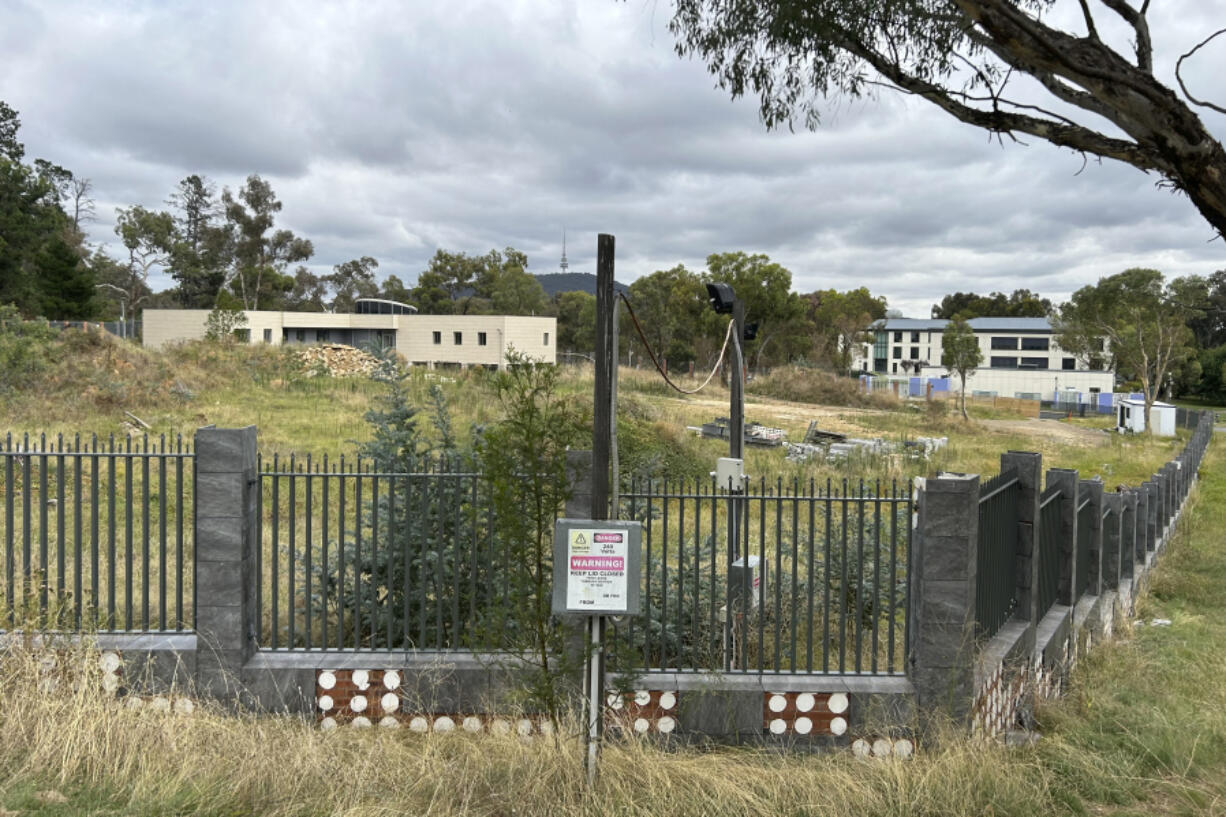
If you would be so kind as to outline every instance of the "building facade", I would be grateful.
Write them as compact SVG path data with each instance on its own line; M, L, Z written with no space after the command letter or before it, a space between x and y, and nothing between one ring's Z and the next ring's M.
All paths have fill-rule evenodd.
M240 335L252 344L301 344L338 343L359 347L371 345L395 348L411 365L472 367L503 367L510 349L542 362L556 363L556 318L550 317L491 315L444 315L329 313L269 311L246 311L247 324ZM170 343L204 338L209 310L147 309L143 311L143 345L158 349Z
M967 377L967 390L1007 397L1051 399L1051 395L1064 392L1095 394L1112 392L1115 380L1113 371L1091 367L1088 362L1060 348L1047 318L984 318L968 320L980 346L983 364ZM859 371L902 377L942 378L948 370L940 364L942 337L948 320L891 318L878 322L873 328L874 342L860 345L853 367ZM951 378L950 387L956 390L962 388L958 378Z

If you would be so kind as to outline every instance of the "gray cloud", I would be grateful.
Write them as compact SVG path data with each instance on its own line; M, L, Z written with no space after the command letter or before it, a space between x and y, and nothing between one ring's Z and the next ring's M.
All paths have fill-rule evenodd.
M910 314L922 315L947 291L1034 289L1057 300L1098 277L1134 265L1155 266L1171 274L1206 273L1222 266L1222 248L1187 200L1152 189L1155 179L1114 163L1089 162L1044 144L999 143L915 101L885 92L876 99L830 102L818 132L765 132L752 99L731 102L697 63L676 58L666 29L668 4L467 0L448 4L134 3L106 8L86 2L41 3L0 0L1 97L21 111L28 153L53 160L94 181L99 205L91 240L111 244L115 206L161 206L179 179L196 171L234 189L249 172L268 177L285 205L280 223L313 240L319 271L361 254L378 257L381 271L411 282L438 247L475 253L511 245L526 251L538 272L555 267L565 226L572 269L593 269L596 232L618 235L618 276L625 280L681 262L700 270L708 253L739 249L766 253L792 270L796 289L868 286ZM1169 77L1178 54L1195 43L1210 13L1186 0L1154 9L1158 70ZM1210 92L1226 61L1221 48L1191 64L1187 78Z

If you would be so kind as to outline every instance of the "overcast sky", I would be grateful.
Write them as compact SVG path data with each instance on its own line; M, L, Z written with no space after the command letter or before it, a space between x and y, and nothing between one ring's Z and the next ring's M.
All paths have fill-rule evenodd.
M1003 146L915 101L887 92L871 102L831 101L818 132L767 132L758 120L756 100L729 101L700 64L674 56L667 2L596 0L452 0L448 2L31 2L0 0L0 97L20 112L28 158L44 157L92 180L98 207L89 240L120 250L112 231L116 206L161 207L178 181L193 172L235 189L252 172L267 178L285 205L278 224L314 241L316 271L364 254L378 258L381 272L412 283L437 248L475 253L510 246L527 252L533 272L556 272L565 228L571 270L594 271L597 232L617 236L617 278L624 281L681 263L701 272L708 253L736 250L765 253L791 270L796 291L867 286L910 316L923 316L945 292L1030 289L1058 301L1078 287L1131 266L1154 266L1172 276L1226 269L1226 248L1186 199L1155 188L1158 179L1117 163L1090 162L1036 140ZM1151 11L1158 75L1170 77L1176 57L1226 20L1217 3L1165 0ZM1226 64L1225 37L1198 54L1185 77L1202 98L1220 91ZM1219 138L1226 137L1226 116L1201 114Z

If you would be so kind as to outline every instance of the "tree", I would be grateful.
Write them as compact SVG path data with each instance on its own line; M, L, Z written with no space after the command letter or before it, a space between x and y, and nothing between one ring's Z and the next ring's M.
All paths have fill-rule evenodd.
M1106 353L1116 373L1139 380L1144 397L1146 419L1158 394L1177 365L1194 353L1192 334L1185 322L1190 310L1179 302L1171 288L1165 285L1162 273L1156 270L1135 268L1101 279L1098 283L1078 289L1069 301L1061 306L1056 324L1056 337L1061 348L1086 359Z
M380 296L382 298L406 304L410 303L412 296L411 288L407 287L397 275L390 275L385 279Z
M999 292L994 292L987 296L960 292L945 296L940 303L932 306L931 316L935 319L949 319L959 314L968 319L979 317L1045 317L1053 310L1050 300L1041 297L1027 289L1019 289L1007 296Z
M0 159L12 164L21 164L24 157L24 145L18 140L17 135L20 129L20 121L17 111L0 99Z
M323 281L331 287L334 293L331 305L332 312L353 312L357 298L372 298L378 295L379 289L374 277L374 272L378 265L377 260L367 255L334 266L332 274L324 277Z
M814 292L804 297L809 318L814 327L815 351L821 358L831 361L840 372L847 373L851 368L852 357L858 345L873 342L871 327L874 322L886 317L886 298L878 296L873 296L866 287L861 288L841 293L833 289Z
M244 311L228 309L218 307L212 310L206 318L205 329L205 339L214 342L231 342L237 339L239 333L243 331L248 325L248 320Z
M41 273L49 268L66 273L70 267L63 253L66 247L80 260L80 236L62 209L57 185L69 174L66 170L43 160L37 160L34 166L23 164L24 147L18 139L20 121L15 110L0 101L0 303L13 303L25 316L34 316L42 312L48 284Z
M941 365L959 376L961 385L960 398L960 410L964 420L969 419L966 409L966 385L968 376L979 366L983 358L979 343L966 318L957 315L946 326L942 334L942 348Z
M1047 14L1055 0L828 0L818 3L807 0L677 0L671 24L680 56L697 55L734 98L751 92L759 97L761 117L769 128L803 118L810 128L819 124L818 98L840 95L856 98L882 85L922 98L959 120L1001 137L1032 136L1086 155L1113 159L1161 176L1164 185L1183 192L1219 235L1226 235L1226 152L1189 105L1224 110L1194 98L1175 69L1186 102L1154 77L1148 0L1137 8L1126 0L1098 0L1098 13L1107 17L1096 21L1089 0L1080 0L1082 33L1055 28ZM1120 22L1127 31L1128 44L1113 44L1113 30ZM1183 56L1182 61L1223 31L1217 31ZM1023 75L1035 81L1020 88L1016 80ZM1051 101L1034 100L1036 90Z
M1198 394L1205 399L1219 403L1226 399L1226 344L1201 351L1198 360L1201 370L1201 377L1198 387Z
M412 298L419 311L425 314L466 314L473 286L482 269L482 259L462 253L453 253L439 249L431 259L428 268L419 275L418 282L413 290Z
M629 285L628 296L653 353L658 358L675 364L696 360L695 337L701 318L708 309L706 292L702 279L683 265L678 265L666 270L659 270L639 278ZM638 348L639 342L633 325L627 314L623 320L620 334L627 339L630 348ZM594 348L594 332L592 342L588 349ZM594 297L592 319L595 320Z
M541 315L549 310L549 300L536 277L522 268L510 268L503 271L491 282L488 294L491 308L495 314L506 315Z
M183 178L168 201L173 211L175 239L170 254L170 274L178 284L181 305L185 308L210 308L215 305L226 278L226 270L233 262L234 226L221 220L222 210L216 198L216 187L205 177L194 174Z
M557 350L562 351L570 351L590 355L595 353L595 295L582 291L559 292L554 299L554 308L557 320Z
M282 209L282 204L276 197L270 184L253 173L235 197L228 189L223 190L222 199L227 219L235 229L234 267L231 287L246 309L272 308L284 293L292 290L293 280L283 272L288 263L308 260L313 254L313 245L309 240L296 237L289 229L274 230L275 214Z
M420 274L411 296L412 302L423 314L541 314L548 310L548 300L538 282L527 272L528 260L525 254L508 246L504 251L493 250L481 256L437 250L427 269Z
M129 208L118 208L115 231L128 253L128 274L124 283L120 285L127 293L127 310L135 315L136 307L143 298L143 294L152 291L147 282L150 272L154 267L166 265L170 261L174 240L174 223L170 214L163 211L154 212L138 205Z
M40 312L47 318L57 320L90 320L94 315L95 282L91 268L84 263L76 250L62 239L56 238L46 243L35 259L41 291Z
M731 285L737 298L745 304L745 322L758 324L756 340L745 344L746 359L753 355L755 368L761 366L763 354L768 345L784 336L798 318L803 315L803 307L798 296L791 292L791 272L763 254L748 255L740 251L709 255L708 260L708 280L725 282Z
M285 309L291 311L322 312L326 311L325 301L327 292L327 285L324 279L312 273L307 267L300 265L294 272L292 290L285 296L284 305Z

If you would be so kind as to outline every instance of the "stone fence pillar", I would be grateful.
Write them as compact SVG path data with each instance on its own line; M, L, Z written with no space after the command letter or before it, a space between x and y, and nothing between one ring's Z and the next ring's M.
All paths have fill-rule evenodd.
M242 669L256 649L256 562L258 521L256 517L258 484L256 427L239 429L201 428L196 432L196 496L195 579L197 651L197 683L201 691L222 700L235 700L241 688Z
M913 647L911 674L924 729L949 719L956 723L969 723L974 694L978 520L979 477L975 475L944 475L929 480L919 495L918 521L915 540L918 544L913 571Z

